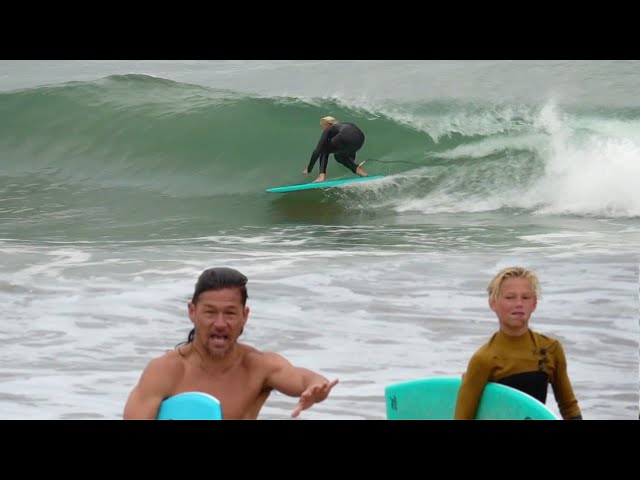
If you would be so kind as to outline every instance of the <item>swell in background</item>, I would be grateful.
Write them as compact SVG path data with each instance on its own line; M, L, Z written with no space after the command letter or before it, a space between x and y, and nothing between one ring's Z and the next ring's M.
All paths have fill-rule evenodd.
M415 101L261 96L205 87L144 75L111 75L96 81L66 83L0 93L0 182L2 233L4 237L36 236L43 231L50 237L62 237L70 233L83 237L131 235L151 229L168 236L184 232L245 225L269 225L300 220L323 221L326 201L338 206L338 223L367 222L367 212L376 211L375 222L393 222L406 214L418 219L437 213L468 213L518 209L531 213L604 217L640 217L640 198L635 181L640 177L640 112L636 109L559 107L551 101L541 105L450 100ZM333 191L283 197L264 193L266 187L311 181L301 173L321 133L318 120L326 114L361 125L368 139L358 156L370 173L383 173L390 177L382 182ZM331 159L328 173L333 179L352 175Z

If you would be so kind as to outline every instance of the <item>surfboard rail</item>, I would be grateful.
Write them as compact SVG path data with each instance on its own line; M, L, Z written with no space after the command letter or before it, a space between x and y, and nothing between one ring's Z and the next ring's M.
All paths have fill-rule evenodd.
M387 385L385 389L386 412L388 420L453 420L456 402L461 379L457 377L429 377ZM558 420L557 416L542 403L533 397L517 389L490 381L485 387L478 407L475 419L480 420Z
M304 190L328 188L336 187L353 183L363 182L381 179L385 177L384 175L371 175L366 177L355 177L332 180L321 182L297 184L268 188L264 191L271 193L284 193Z

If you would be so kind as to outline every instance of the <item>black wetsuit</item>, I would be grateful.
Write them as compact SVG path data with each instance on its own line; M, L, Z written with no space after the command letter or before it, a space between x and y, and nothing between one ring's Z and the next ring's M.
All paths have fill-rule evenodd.
M311 172L319 156L320 159L320 173L325 175L329 156L333 152L335 160L342 164L356 174L357 165L355 162L356 152L364 145L365 137L363 133L354 123L337 123L325 129L324 130L316 148L313 152L310 159L307 171Z

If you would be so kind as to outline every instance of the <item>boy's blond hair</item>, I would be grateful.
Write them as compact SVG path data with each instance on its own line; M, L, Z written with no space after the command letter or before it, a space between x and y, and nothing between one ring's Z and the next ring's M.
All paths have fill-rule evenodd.
M504 281L509 278L523 278L529 280L531 283L536 299L540 299L540 285L537 276L533 272L521 267L513 266L502 269L498 272L491 281L488 286L487 289L489 296L492 300L496 301L501 287Z

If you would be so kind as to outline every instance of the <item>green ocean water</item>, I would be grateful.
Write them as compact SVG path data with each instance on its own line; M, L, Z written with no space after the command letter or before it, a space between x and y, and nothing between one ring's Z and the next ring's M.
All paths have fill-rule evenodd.
M358 107L336 98L267 97L190 84L139 74L112 75L93 81L73 81L0 93L0 155L2 162L0 177L2 236L18 238L81 239L140 239L159 232L163 238L206 234L220 228L263 227L300 222L351 224L402 223L437 213L504 212L567 214L588 217L638 218L640 211L632 176L638 172L634 132L638 125L638 108L584 106L561 109L557 106L466 102L458 100L415 100L411 102L381 102L377 107ZM320 134L317 119L328 113L359 124L368 138L358 157L372 174L386 174L389 180L377 186L276 196L265 194L266 188L310 181L301 173ZM331 159L329 178L347 178L353 174ZM597 176L606 168L609 179ZM583 179L585 166L592 171Z
M0 303L5 314L0 331L8 346L0 354L0 418L118 418L125 398L147 360L182 341L190 329L185 307L198 274L210 265L232 265L248 275L252 313L244 340L342 380L329 400L305 413L305 418L383 419L384 385L429 375L460 376L470 355L498 326L486 302L486 284L499 267L520 263L538 272L544 294L532 322L534 328L562 339L567 353L571 378L587 419L637 419L639 398L640 164L640 61L235 61L0 61ZM327 114L360 125L367 139L357 158L371 174L383 174L386 178L338 189L279 194L265 193L267 188L312 180L301 174L321 134L319 119ZM293 400L275 394L265 406L263 418L288 418ZM331 157L328 170L330 180L353 176Z

